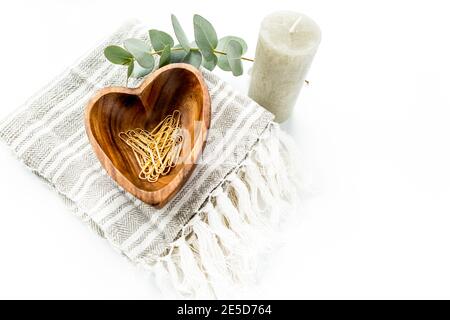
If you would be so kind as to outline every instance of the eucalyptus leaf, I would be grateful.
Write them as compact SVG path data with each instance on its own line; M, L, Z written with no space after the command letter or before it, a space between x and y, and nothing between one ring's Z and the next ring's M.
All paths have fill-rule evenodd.
M104 50L104 54L105 56L111 63L121 65L126 65L130 63L133 59L133 57L131 53L124 49L120 47L115 45L107 46Z
M189 52L190 48L189 41L176 16L172 14L171 16L172 24L176 37L178 40L180 44L186 52Z
M243 53L241 54L245 54L248 48L246 42L241 38L234 36L228 36L221 38L218 43L217 50L226 53L228 43L230 40L234 40L238 41L241 45L243 49ZM218 60L217 64L222 70L227 71L231 71L231 68L228 62L227 56L222 54L218 54Z
M210 22L204 18L199 15L194 15L193 21L194 23L194 33L196 42L198 47L202 53L203 56L208 60L212 60L214 55L214 50L218 44L218 40L216 32L214 28Z
M137 51L150 52L151 50L151 45L147 42L143 40L135 38L129 38L125 40L124 41L124 47L131 53L133 53L133 51Z
M151 69L144 68L141 66L136 62L134 64L134 68L133 72L130 77L135 78L141 78L147 75L153 71L153 68Z
M196 67L197 68L199 68L202 62L202 56L200 52L196 50L190 50L183 60L183 62L188 63Z
M128 78L132 75L134 68L134 61L132 62L128 65L127 74L127 78Z
M167 45L168 46L165 46L161 54L160 60L159 62L159 66L160 68L170 63L171 59L171 47Z
M203 67L211 71L215 68L218 62L218 58L215 54L212 59L209 60L204 57L203 56L202 65Z
M241 44L237 41L235 40L229 40L226 49L228 62L232 72L234 76L239 76L243 74L243 67L241 59L243 52L243 48Z
M177 63L182 62L185 57L188 54L183 50L172 50L171 53L171 59L170 57L171 63ZM181 45L177 44L174 48L175 49L180 49L182 48Z
M153 69L154 65L154 58L150 53L151 47L142 40L138 39L131 38L124 41L124 45L127 50L131 53L139 64L144 68Z
M149 34L151 42L151 43L155 51L160 51L164 50L167 45L170 48L174 46L174 41L172 37L168 34L162 31L157 30L155 29L151 29L153 30L149 30ZM162 52L159 54L162 55Z

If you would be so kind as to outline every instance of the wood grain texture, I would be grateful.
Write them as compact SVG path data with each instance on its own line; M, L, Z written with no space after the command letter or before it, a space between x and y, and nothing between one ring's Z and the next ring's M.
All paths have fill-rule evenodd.
M210 125L211 107L209 92L200 72L189 64L171 64L156 71L145 79L140 87L133 89L122 87L110 87L99 90L90 100L85 110L85 123L86 131L94 151L103 167L114 180L127 191L146 203L159 208L163 207L181 188L192 173L205 144L208 130ZM127 130L139 128L150 130L176 109L181 110L181 124L183 131L184 141L179 163L165 176L161 176L158 181L154 182L139 179L140 168L133 154L133 150L118 137L119 133Z

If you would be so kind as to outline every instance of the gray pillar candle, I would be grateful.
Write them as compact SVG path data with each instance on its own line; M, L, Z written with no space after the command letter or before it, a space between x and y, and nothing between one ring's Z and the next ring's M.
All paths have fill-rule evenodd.
M282 122L289 118L305 79L307 73L321 39L321 32L319 27L311 18L299 13L287 11L279 11L271 14L264 18L261 25L254 63L251 76L249 91L249 96L274 114L276 121Z

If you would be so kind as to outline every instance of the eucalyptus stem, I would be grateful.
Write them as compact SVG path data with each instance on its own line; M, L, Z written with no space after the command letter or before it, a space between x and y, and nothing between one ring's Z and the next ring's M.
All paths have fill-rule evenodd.
M222 55L227 55L227 53L225 52L214 49L213 52ZM151 51L150 54L155 55L162 53L165 50L160 50L156 51ZM246 61L253 62L254 62L254 59L249 58L245 57L241 57L241 59ZM182 51L185 49L181 48L171 48L171 51ZM198 48L190 48L190 50L195 51L200 51L200 49Z
M222 51L216 50L214 49L213 51L218 54L225 55L227 55L227 53ZM246 61L253 62L254 62L254 59L249 58L245 57L241 57L241 59Z

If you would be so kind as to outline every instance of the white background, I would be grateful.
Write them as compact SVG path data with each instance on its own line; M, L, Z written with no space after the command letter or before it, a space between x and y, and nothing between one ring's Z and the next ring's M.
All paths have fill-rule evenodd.
M235 34L247 40L250 48L249 56L253 56L260 21L267 14L278 9L289 9L307 13L322 27L322 42L308 78L312 84L303 90L293 117L284 127L294 136L301 151L301 171L310 192L305 193L299 223L287 232L287 244L273 256L260 284L247 293L237 293L237 297L266 298L450 298L450 89L450 23L448 1L274 1L174 1L92 1L33 1L15 0L2 3L0 14L0 49L2 99L0 117L4 117L76 59L128 18L137 17L153 28L170 30L170 13L176 13L185 28L191 30L191 15L197 12L212 21L220 35ZM130 264L71 214L55 194L19 163L2 143L0 149L0 298L162 298L148 275ZM248 75L234 80L230 75L222 75L244 94L248 84Z

